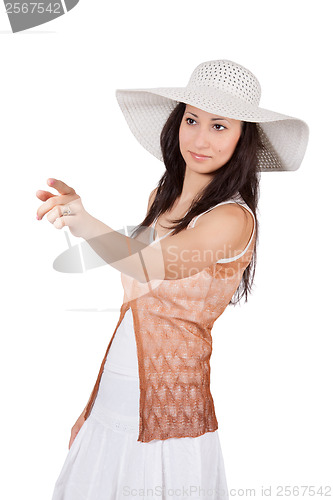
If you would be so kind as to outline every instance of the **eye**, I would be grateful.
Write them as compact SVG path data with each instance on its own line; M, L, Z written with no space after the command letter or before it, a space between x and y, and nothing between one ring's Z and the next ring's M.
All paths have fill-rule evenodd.
M222 127L216 130L218 130L219 131L227 128L221 124L215 124L214 127Z
M185 119L186 123L188 123L190 125L193 123L189 123L188 120L192 120L190 121L195 122L195 120L191 118L189 118L189 117Z

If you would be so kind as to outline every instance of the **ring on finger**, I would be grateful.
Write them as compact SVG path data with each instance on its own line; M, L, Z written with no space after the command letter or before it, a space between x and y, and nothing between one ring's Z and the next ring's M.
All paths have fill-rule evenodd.
M65 208L65 210L64 210L62 215L65 216L69 215L71 214L71 210L69 205L68 204Z

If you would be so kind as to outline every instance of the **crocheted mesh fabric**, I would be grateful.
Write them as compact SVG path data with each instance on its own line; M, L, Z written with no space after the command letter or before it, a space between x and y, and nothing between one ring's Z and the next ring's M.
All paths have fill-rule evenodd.
M137 347L140 387L140 419L138 441L149 442L155 439L163 440L173 437L195 437L218 428L213 399L210 390L210 359L212 351L212 341L211 330L216 319L222 314L238 287L244 271L251 261L255 240L254 236L249 248L241 258L229 263L216 263L189 277L176 280L161 280L158 286L149 287L147 283L141 283L121 272L121 279L124 290L124 297L119 319L103 360L97 380L86 410L85 419L89 416L96 397L106 358L116 332L128 308L132 308L134 327Z

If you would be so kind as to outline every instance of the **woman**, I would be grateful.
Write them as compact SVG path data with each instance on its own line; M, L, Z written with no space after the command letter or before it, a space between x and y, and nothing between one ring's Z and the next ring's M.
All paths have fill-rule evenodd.
M58 196L41 190L36 194L44 203L38 210L38 218L45 216L58 229L67 226L75 236L83 237L102 259L121 271L124 296L119 319L107 349L89 402L73 427L67 457L55 486L53 500L114 499L136 496L143 498L229 498L213 400L210 390L210 359L212 348L211 328L228 304L236 304L244 294L246 299L253 283L258 227L256 214L260 171L295 170L301 165L308 139L308 128L304 121L260 108L260 85L255 76L245 68L231 61L219 60L202 63L194 71L186 88L117 90L118 101L132 132L148 151L164 162L166 171L150 195L146 217L131 236L124 236L94 218L84 210L81 200L74 190L57 179L52 184L59 192ZM158 238L146 240L147 228L156 230Z

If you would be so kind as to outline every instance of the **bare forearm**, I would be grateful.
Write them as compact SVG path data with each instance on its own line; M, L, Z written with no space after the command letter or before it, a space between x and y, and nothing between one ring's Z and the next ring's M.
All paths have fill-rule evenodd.
M82 236L93 250L108 264L120 271L136 279L141 282L145 282L152 278L151 269L147 269L147 265L143 260L142 250L147 248L147 244L135 239L122 234L114 230L110 227L99 220L89 215L84 225L84 230ZM152 263L152 259L158 261L157 250L149 250L149 259ZM145 260L147 260L146 254Z

